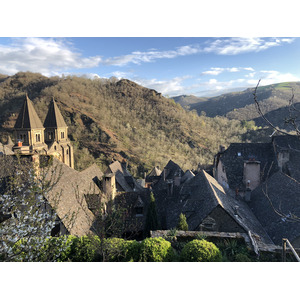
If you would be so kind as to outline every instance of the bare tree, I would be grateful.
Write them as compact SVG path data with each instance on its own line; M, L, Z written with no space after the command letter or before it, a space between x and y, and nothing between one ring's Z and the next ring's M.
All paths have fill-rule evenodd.
M295 107L294 95L294 91L292 88L292 95L288 102L289 102L288 107L288 116L282 121L286 124L290 124L294 130L295 130L296 134L300 136L299 121L300 114L300 110ZM257 90L259 86L261 80L260 78L256 86L253 93L255 106L256 106L256 110L266 123L268 125L272 128L274 129L274 133L277 132L286 135L292 135L285 131L281 130L272 123L266 116L263 112L260 105L258 100L257 99Z
M38 166L34 164L27 158L22 158L18 156L4 156L0 158L0 187L1 191L0 200L0 210L2 218L0 225L0 250L1 260L10 261L39 261L39 251L47 238L51 236L51 232L55 224L57 216L53 207L53 203L58 203L59 199L53 199L51 206L47 200L47 194L57 183L60 177L60 170L53 170L50 163L43 162Z

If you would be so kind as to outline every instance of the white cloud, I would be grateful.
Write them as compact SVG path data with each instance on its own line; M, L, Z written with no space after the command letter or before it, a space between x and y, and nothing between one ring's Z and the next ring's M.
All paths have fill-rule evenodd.
M211 68L209 71L205 71L200 74L204 75L218 75L222 73L225 69L223 68Z
M292 81L300 81L300 78L290 73L280 73L279 71L273 70L264 70L257 72L251 76L252 78L256 77L256 79L250 79L246 82L250 85L255 85L257 84L259 79L261 79L260 85L262 86L276 83Z
M126 78L130 77L130 73L126 72L119 71L115 71L111 73L111 75L117 77L119 79Z
M251 52L257 52L268 49L268 48L281 45L284 43L292 43L294 39L290 38L230 38L226 39L217 39L212 42L209 42L207 47L203 48L204 52L211 53L215 53L221 55L234 55L242 53Z
M238 72L239 70L239 68L233 67L234 68L229 68L228 71L231 72Z
M151 50L144 52L139 51L135 51L130 54L125 55L116 57L109 58L103 61L104 64L108 65L123 66L130 63L139 64L143 62L151 62L157 59L169 58L174 58L179 56L183 56L195 54L201 52L201 49L196 45L188 45L179 47L174 50L161 51Z
M72 51L68 45L61 39L25 38L14 38L12 44L7 46L0 45L0 73L11 75L21 71L27 71L38 72L48 76L56 75L60 72L71 69L77 69L94 67L98 66L101 60L100 56L90 57L86 58L81 56L80 53Z
M185 79L189 78L189 76L185 76L181 77L176 77L170 80L166 80L148 79L130 79L141 85L148 88L153 89L160 93L164 95L172 96L176 96L184 93L186 87L183 86L182 83Z
M212 67L210 70L202 72L201 75L213 75L215 76L220 74L224 72L232 72L230 73L238 72L246 70L247 71L254 71L254 69L250 67L245 67L247 68L241 67L236 67L226 68L216 67Z

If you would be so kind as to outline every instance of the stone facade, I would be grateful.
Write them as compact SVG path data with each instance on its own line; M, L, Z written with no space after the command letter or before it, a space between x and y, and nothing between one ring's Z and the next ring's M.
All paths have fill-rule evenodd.
M36 112L30 99L29 99L27 95L16 122L14 129L14 135L15 143L13 147L13 151L22 155L32 155L36 154L47 155L51 155L72 168L74 168L74 153L72 144L68 137L68 128L60 112L54 99L50 102L48 113L43 125Z

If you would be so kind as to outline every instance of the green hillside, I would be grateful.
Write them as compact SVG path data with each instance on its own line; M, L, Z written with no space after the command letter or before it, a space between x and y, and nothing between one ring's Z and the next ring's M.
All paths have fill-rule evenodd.
M229 120L223 117L209 118L185 110L171 99L164 98L161 94L124 79L119 81L115 79L98 79L94 80L73 76L48 78L39 74L26 72L17 74L13 76L0 75L0 124L3 138L7 132L11 133L26 92L34 104L38 114L43 122L45 118L48 105L53 96L56 100L69 128L69 133L75 148L75 168L80 170L95 162L103 169L113 158L120 160L126 158L133 174L141 176L155 165L164 166L170 158L177 162L183 169L196 168L199 162L203 165L213 163L213 156L218 150L220 144L227 146L232 142L238 142L248 137L247 126L236 120Z
M245 91L230 93L207 99L208 101L191 104L189 109L195 109L200 114L204 111L208 117L225 116L230 119L245 120L255 120L257 126L262 126L266 125L260 117L255 107L253 93L255 88L250 88ZM259 86L257 92L257 99L260 103L263 112L273 119L277 127L284 128L284 121L287 111L286 107L287 107L292 96L294 94L295 103L300 102L300 82L286 82L265 86Z
M176 103L178 103L182 106L184 107L193 104L202 102L207 101L208 98L206 97L197 97L193 95L179 95L181 96L172 97Z

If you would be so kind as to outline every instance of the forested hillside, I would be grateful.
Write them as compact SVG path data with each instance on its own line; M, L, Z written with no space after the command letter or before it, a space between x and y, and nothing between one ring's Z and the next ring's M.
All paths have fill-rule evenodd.
M208 117L225 116L230 119L245 120L255 120L256 126L265 126L264 122L260 117L255 106L253 96L254 88L250 88L244 91L225 94L217 97L213 97L204 102L202 101L197 103L191 104L189 109L195 109L200 114L204 112ZM262 111L270 117L276 126L287 130L284 121L287 115L287 107L289 104L289 100L294 96L295 103L300 102L300 82L285 82L287 83L282 83L265 86L259 86L257 90L257 99L260 103Z
M120 160L126 158L133 174L140 177L154 165L163 167L171 158L184 169L197 167L198 163L205 165L212 163L214 155L218 150L220 144L227 146L231 143L242 141L248 134L246 125L237 120L229 120L224 117L211 118L204 116L199 116L195 113L184 110L180 105L156 92L138 85L128 80L104 79L89 79L73 76L48 78L39 74L26 72L10 76L0 75L0 121L2 136L7 132L11 133L26 92L33 102L37 112L43 123L51 98L55 98L69 128L69 135L75 147L75 168L80 170L95 162L103 169L110 162L112 158Z

